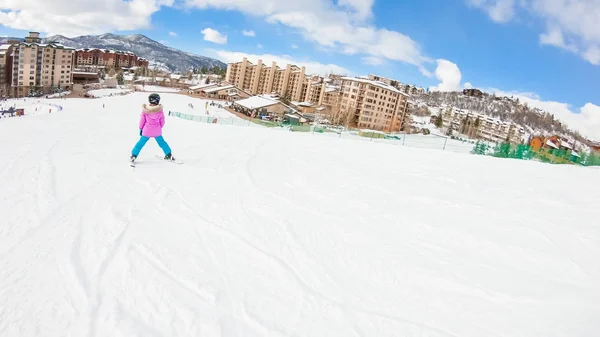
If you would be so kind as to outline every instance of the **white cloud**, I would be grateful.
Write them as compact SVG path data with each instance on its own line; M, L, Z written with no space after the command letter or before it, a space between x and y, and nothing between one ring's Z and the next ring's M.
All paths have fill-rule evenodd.
M345 7L353 11L357 14L359 18L369 18L372 14L371 8L374 4L374 0L338 0L338 5Z
M61 34L71 37L79 35L104 33L117 30L136 30L150 27L152 15L158 11L163 6L172 6L175 0L107 0L103 1L85 0L72 1L62 0L1 0L0 5L0 24L14 29L31 30L49 34Z
M257 48L262 49L263 47L263 45L261 44L257 44Z
M465 0L470 4L486 11L492 20L499 22L507 22L516 16L517 10L525 11L544 22L546 26L546 30L540 34L540 43L557 47L578 54L587 61L595 65L600 65L600 31L598 24L600 17L600 1L596 0ZM498 15L493 11L496 5L504 8L504 12L509 14L502 16L503 20L498 20Z
M363 63L368 65L372 65L376 66L381 65L384 63L382 59L377 57L371 56L367 56L362 58Z
M276 0L184 0L186 5L190 8L213 8L227 10L236 10L248 15L265 18L269 23L281 24L298 30L305 39L316 43L324 47L351 55L368 56L403 62L414 65L426 76L432 76L425 66L434 61L424 54L420 45L408 36L396 31L376 27L370 21L373 0L343 0L333 3L329 0L284 1Z
M267 54L259 55L253 54L249 54L242 52L237 52L222 50L209 50L219 59L226 63L238 62L245 57L251 62L256 63L259 59L263 61L264 64L270 66L272 61L276 62L279 67L284 68L288 64L294 64L300 66L305 66L307 74L319 74L324 75L330 73L353 75L351 71L343 67L333 64L323 64L318 62L306 60L298 60L288 55L280 55L282 56Z
M169 35L173 37L177 37L179 35L177 33L173 32L169 32Z
M553 26L554 27L549 27L545 33L541 34L539 38L542 45L548 45L556 47L567 50L573 52L577 52L577 47L573 45L566 42L563 33L559 27Z
M513 18L515 10L514 6L515 4L515 0L467 0L467 3L475 7L477 7L487 12L491 19L496 22L500 23L504 23L509 21Z
M441 59L437 59L437 67L435 71L435 76L441 82L436 86L430 87L430 91L458 91L462 89L461 81L462 79L462 75L460 70L458 66L454 63L447 60Z
M227 42L227 36L222 34L218 31L210 28L206 28L200 32L204 35L204 40L207 41L219 44L226 44Z
M559 120L570 128L578 131L583 135L600 141L600 106L591 103L587 103L582 107L574 110L569 104L553 101L545 101L538 95L534 93L509 92L491 88L493 89L485 89L485 91L494 93L499 96L503 96L519 98L520 101L526 103L530 106L544 110L552 114Z
M593 45L589 47L588 48L583 54L584 59L585 59L589 62L595 65L600 65L600 49L597 45Z
M242 33L242 35L249 37L253 37L255 36L255 32L251 30L243 30Z
M466 82L464 85L465 90L466 89L470 89L473 88L472 84L470 82Z
M294 49L298 49L300 47L298 45L294 44L293 43L291 47Z

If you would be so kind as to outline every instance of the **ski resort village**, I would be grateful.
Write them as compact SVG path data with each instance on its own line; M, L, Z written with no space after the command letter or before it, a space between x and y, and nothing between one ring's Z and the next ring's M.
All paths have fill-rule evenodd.
M426 89L386 75L311 74L303 64L279 64L268 59L242 58L235 62L181 57L181 63L111 45L104 49L97 41L117 37L43 38L33 31L27 37L7 39L0 47L0 299L0 336L276 336L589 337L600 336L600 198L600 143L576 131L547 111L510 98L474 88L445 92ZM159 43L138 35L124 38L130 46L140 40L160 51ZM165 47L167 55L180 55Z

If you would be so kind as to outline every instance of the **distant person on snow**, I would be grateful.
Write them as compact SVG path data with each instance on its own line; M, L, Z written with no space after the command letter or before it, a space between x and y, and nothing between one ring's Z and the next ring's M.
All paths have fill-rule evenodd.
M140 135L140 139L132 150L130 161L134 162L142 149L150 138L154 138L163 151L165 155L164 159L174 161L176 159L172 156L171 149L162 136L162 129L165 123L165 118L162 105L160 103L160 96L155 93L148 96L148 99L150 106L143 104L143 109L141 114L139 123Z

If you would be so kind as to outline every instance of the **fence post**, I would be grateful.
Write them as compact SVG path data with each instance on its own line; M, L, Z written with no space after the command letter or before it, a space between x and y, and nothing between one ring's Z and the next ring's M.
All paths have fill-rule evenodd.
M403 136L403 140L402 144L404 147L405 144L406 132Z
M448 139L446 136L443 148L444 151L446 147L446 144Z

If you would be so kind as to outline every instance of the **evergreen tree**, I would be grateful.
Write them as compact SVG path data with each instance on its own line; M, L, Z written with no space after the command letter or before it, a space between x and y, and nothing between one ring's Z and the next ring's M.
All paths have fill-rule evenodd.
M497 144L494 150L493 156L495 157L504 158L508 158L509 156L510 150L511 148L510 143L500 143L498 144Z
M439 128L443 127L443 120L441 114L441 113L440 113L435 120L435 125L438 129Z
M117 80L118 85L123 85L124 83L124 79L123 72L119 72L116 78Z
M481 155L483 154L482 147L483 143L482 143L478 140L475 145L472 151L471 152L472 154L476 154Z
M452 123L449 123L449 126L446 133L447 136L452 136L453 134L453 127Z

